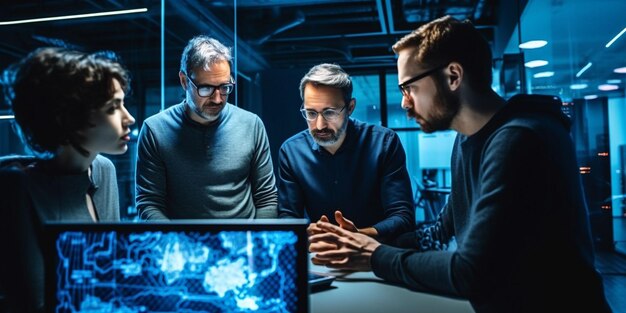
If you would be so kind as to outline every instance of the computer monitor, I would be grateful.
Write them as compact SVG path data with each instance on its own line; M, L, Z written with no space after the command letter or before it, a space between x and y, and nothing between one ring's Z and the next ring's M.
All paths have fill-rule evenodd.
M184 221L178 220L173 222L111 223L51 223L45 225L46 239L45 249L46 271L46 312L300 312L309 312L309 302L307 286L308 266L306 220L204 220Z

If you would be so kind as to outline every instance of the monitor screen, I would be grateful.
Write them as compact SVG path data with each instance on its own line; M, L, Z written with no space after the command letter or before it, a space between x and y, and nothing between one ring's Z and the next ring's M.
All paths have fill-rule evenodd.
M306 312L309 308L307 286L308 270L306 220L204 220L200 221L178 221L162 223L55 223L46 225L46 307L48 312Z

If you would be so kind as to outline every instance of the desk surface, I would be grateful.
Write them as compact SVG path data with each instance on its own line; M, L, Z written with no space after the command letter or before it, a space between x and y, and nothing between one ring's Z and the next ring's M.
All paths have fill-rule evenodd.
M371 312L394 313L415 312L424 313L453 313L474 312L468 301L461 300L412 291L401 287L388 284L381 279L376 277L372 272L356 272L337 279L333 282L331 288L311 293L310 298L310 313L367 313ZM310 269L315 272L327 273L330 271L324 267L310 265Z

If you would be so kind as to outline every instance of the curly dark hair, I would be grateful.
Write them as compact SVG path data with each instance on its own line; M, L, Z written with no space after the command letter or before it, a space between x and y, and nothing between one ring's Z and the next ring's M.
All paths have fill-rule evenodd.
M88 152L79 144L83 139L77 132L94 126L89 121L89 113L104 106L114 95L113 79L117 80L126 93L129 88L130 78L127 70L118 62L102 53L91 54L59 48L39 48L6 70L4 77L7 78L5 94L7 101L11 106L15 117L15 127L23 142L29 146L34 153L43 156L54 156L60 145L70 145L86 156Z

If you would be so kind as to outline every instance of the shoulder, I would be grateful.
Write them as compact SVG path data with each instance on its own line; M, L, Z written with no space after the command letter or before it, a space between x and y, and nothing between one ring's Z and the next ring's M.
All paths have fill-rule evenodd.
M257 114L251 112L238 107L229 103L227 103L227 104L231 118L242 121L249 122L257 123L262 125L262 122L260 118Z
M102 155L98 154L92 163L93 168L94 167L103 168L114 168L114 165L112 161L106 157Z
M395 141L399 141L399 137L397 136L396 132L389 128L378 125L362 122L358 120L350 119L352 124L357 138L360 138L359 142L364 142L369 141L375 144L382 144L387 145Z
M283 150L290 150L295 148L306 147L310 147L311 143L309 140L310 139L310 135L308 131L309 130L303 130L290 137L283 142L280 149Z
M152 126L167 122L177 118L182 118L182 114L184 114L185 106L184 108L184 103L180 103L169 107L168 108L149 117L144 121L144 125Z

